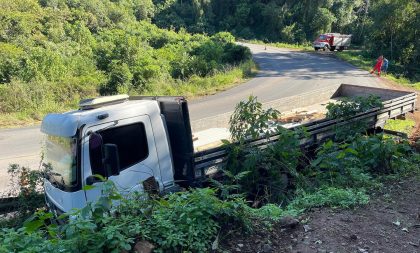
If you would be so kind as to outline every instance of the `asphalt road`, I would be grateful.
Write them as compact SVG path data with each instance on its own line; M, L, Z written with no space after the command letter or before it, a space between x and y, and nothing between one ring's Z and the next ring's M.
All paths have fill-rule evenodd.
M256 77L245 83L233 88L214 95L203 97L189 103L191 121L196 121L211 116L232 111L237 102L245 99L251 94L258 97L261 102L267 102L277 99L319 89L331 85L343 83L380 87L382 86L379 78L370 75L367 71L361 70L347 63L334 58L330 52L309 53L268 47L248 44L259 67L260 71ZM38 127L0 130L0 193L8 184L7 168L9 164L14 163L37 168L39 165L42 137Z
M334 57L332 52L321 52L307 53L269 47L265 48L263 45L244 44L251 49L254 59L259 66L260 70L256 77L245 83L231 89L209 96L198 99L189 103L190 111L190 117L192 121L207 117L218 115L225 112L233 111L237 102L248 98L251 94L258 97L258 100L263 103L282 98L320 89L329 86L342 83L353 84L377 87L382 87L380 79L371 75L366 71L357 68Z

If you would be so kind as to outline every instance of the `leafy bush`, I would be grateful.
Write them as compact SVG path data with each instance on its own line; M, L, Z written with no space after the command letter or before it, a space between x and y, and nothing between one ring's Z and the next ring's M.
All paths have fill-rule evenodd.
M360 96L352 98L343 98L343 100L338 103L328 103L326 107L327 111L326 117L333 119L347 119L354 116L358 113L364 112L370 109L377 108L382 108L382 102L380 97L374 95L370 95L367 97L360 97Z
M242 193L253 202L254 207L272 201L279 202L285 198L289 187L293 185L292 180L298 177L297 169L302 153L300 149L298 137L300 133L287 130L271 124L274 119L278 118L279 112L272 109L264 110L256 98L251 96L248 101L239 103L231 117L230 122L230 130L232 138L235 142L231 143L227 142L229 153L226 169L233 175L241 175L241 178L234 183L238 184L237 193ZM278 140L274 143L269 145L263 149L250 146L246 143L251 139L261 138L263 140L268 141L272 134L278 134ZM226 177L227 184L231 183L231 177Z
M407 142L399 142L388 138L384 138L383 135L372 135L374 136L364 137L362 136L358 138L351 144L354 148L357 151L361 166L366 166L371 173L378 174L385 174L398 173L400 168L405 167L409 162L407 158L413 154L413 151Z
M327 111L326 117L330 119L337 119L339 123L341 121L345 121L345 124L341 123L335 125L335 141L343 141L347 139L351 139L360 134L366 132L369 126L367 120L359 120L355 121L350 119L359 113L365 112L371 109L376 108L382 108L382 102L379 96L370 95L367 97L361 97L361 96L349 98L343 98L343 100L337 103L328 103L326 107Z
M198 82L194 90L183 89L190 79L197 76L210 79L216 75L230 75L232 69L239 70L241 64L251 60L250 51L246 48L235 44L233 36L227 32L218 33L211 36L187 34L184 30L177 31L160 29L149 22L154 14L154 5L152 1L95 1L75 3L71 1L39 1L26 0L13 3L0 0L0 91L0 113L11 114L18 112L27 117L39 120L45 113L68 110L75 107L80 98L120 93L164 95L185 95L185 93L200 94L207 92L208 87L201 87ZM239 78L246 77L237 72ZM226 87L232 83L223 83ZM160 85L166 87L161 90Z
M12 206L8 209L1 210L7 214L2 219L0 223L0 227L20 227L26 219L32 215L38 208L44 207L44 195L40 193L43 185L43 175L42 171L36 170L32 170L26 167L20 166L16 164L11 164L8 169L8 173L11 177L8 191L0 195L1 201L10 197L15 198L14 202L14 206ZM7 202L0 201L2 204L7 204Z
M211 242L213 242L218 232L222 227L226 228L231 225L237 224L242 225L246 222L247 216L244 209L245 203L239 200L221 201L215 196L214 190L208 189L199 189L190 192L170 195L167 199L163 199L158 202L149 225L151 230L150 237L152 241L157 243L163 252L175 249L185 252L204 252L209 251Z
M375 182L370 174L365 171L366 169L358 157L359 153L350 145L345 143L345 144L338 145L330 140L322 145L319 149L316 155L316 159L312 161L307 175L316 179L317 186L321 186L342 187L346 188L351 187L365 187L372 186Z
M280 114L280 112L274 109L270 109L264 110L261 103L257 101L257 98L251 95L246 102L242 101L238 103L233 114L232 115L229 122L229 129L233 141L237 141L243 144L246 140L251 138L254 139L260 137L268 137L269 134L275 131L274 127L270 129L270 120L277 119Z
M266 208L277 215L284 215L288 213L298 213L299 206L307 206L296 202L301 199L304 203L307 195L312 202L307 204L309 208L317 203L321 206L338 206L345 207L365 203L365 189L377 188L381 186L379 178L384 175L406 175L408 170L419 170L416 161L418 155L405 143L378 135L365 136L360 134L367 129L365 124L361 124L359 129L353 128L347 131L340 128L343 138L336 138L325 142L309 157L305 156L300 149L299 139L306 134L302 131L288 131L270 123L279 113L274 110L263 110L262 106L254 97L250 97L247 102L240 102L231 118L231 134L236 143L225 142L229 153L223 184L215 183L222 192L222 196L226 196L230 193L241 194L251 200L254 207L266 203L282 203L279 210L271 206ZM347 120L357 113L381 106L379 98L370 96L366 98L358 97L339 104L329 104L329 117ZM259 138L263 141L275 133L279 138L274 143L266 146L262 149L248 145L251 139ZM355 203L350 201L354 197ZM260 211L256 211L258 217Z
M311 166L307 168L306 175L315 178L319 185L326 185L334 187L351 187L358 188L378 186L378 182L374 178L379 175L396 174L404 172L404 168L408 167L414 162L410 161L410 156L416 156L411 147L406 142L400 142L387 138L383 138L383 135L372 135L370 136L357 136L352 141L339 144L329 141L323 144L317 151L316 158L311 162Z
M85 207L68 215L67 223L60 226L48 223L53 214L39 211L19 229L5 229L0 232L1 243L0 252L6 251L39 252L120 252L126 250L130 250L135 242L141 240L147 240L156 246L155 252L207 252L221 229L232 226L244 227L248 222L249 215L244 202L239 199L222 201L217 198L214 190L206 188L172 194L164 198L158 199L147 199L144 195L134 194L123 199L111 181L105 181L102 196L96 203L90 203ZM119 205L115 206L118 201Z

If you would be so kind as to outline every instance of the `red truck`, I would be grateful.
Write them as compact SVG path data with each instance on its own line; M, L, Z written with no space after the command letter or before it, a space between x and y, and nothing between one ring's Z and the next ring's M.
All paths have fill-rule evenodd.
M313 42L313 46L316 52L320 49L324 51L328 50L333 51L337 49L338 51L342 51L350 46L351 39L351 35L347 35L338 33L325 33L327 34L322 34Z

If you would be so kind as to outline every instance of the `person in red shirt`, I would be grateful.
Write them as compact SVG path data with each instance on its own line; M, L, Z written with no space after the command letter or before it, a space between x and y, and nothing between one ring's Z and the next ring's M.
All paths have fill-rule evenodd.
M376 71L378 71L378 75L379 77L381 73L381 69L383 62L383 60L384 58L382 54L381 56L379 56L375 65L371 71L370 72L371 74L375 72Z

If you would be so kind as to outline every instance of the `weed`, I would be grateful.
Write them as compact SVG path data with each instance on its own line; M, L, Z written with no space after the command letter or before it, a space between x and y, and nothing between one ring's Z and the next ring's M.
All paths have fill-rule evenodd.
M22 225L24 221L38 209L44 206L44 196L40 193L43 183L43 172L38 170L32 170L26 167L20 166L16 164L11 164L8 169L8 172L11 178L10 182L10 190L2 196L4 198L11 197L15 198L13 207L10 209L14 211L6 216L0 223L1 227L18 227ZM7 213L9 210L2 210Z
M328 103L326 107L327 111L326 117L330 119L335 119L339 121L345 121L345 124L341 123L334 126L335 130L335 140L339 142L340 141L344 141L347 139L351 139L360 134L365 133L369 126L368 122L365 120L359 120L355 121L350 119L359 113L365 112L371 109L376 108L381 108L383 107L381 99L379 97L372 95L367 96L369 97L363 97L345 98L338 103Z
M286 212L290 214L297 215L301 213L306 210L316 207L331 207L336 208L340 207L343 208L347 208L367 204L369 200L369 197L364 190L360 189L355 190L350 188L346 189L331 187L324 187L312 193L301 192L286 208Z
M327 111L326 117L332 119L348 119L354 116L358 113L364 112L374 108L382 108L383 106L380 97L374 95L370 95L367 97L363 97L345 98L338 103L328 103L326 107Z
M376 60L369 55L368 56L367 52L355 50L350 50L342 52L336 54L337 57L352 64L365 70L371 70ZM416 89L416 90L420 90L420 82L415 82L415 80L410 80L404 77L405 72L403 67L401 66L390 64L390 66L387 74L382 76L382 77L393 81L401 85Z
M257 98L253 96L249 96L248 101L243 101L239 102L235 108L235 110L230 119L229 124L229 129L233 141L236 141L242 144L248 139L255 139L259 137L267 137L277 129L270 128L270 121L279 118L280 112L274 109L270 109L264 110L261 103L257 101Z
M112 181L105 181L101 198L96 203L89 203L86 207L61 216L68 216L66 224L59 226L50 223L53 214L40 211L36 212L25 224L23 228L17 229L5 229L0 232L1 243L0 251L55 252L119 252L132 249L133 244L138 240L146 240L152 242L156 247L155 252L208 252L212 243L221 229L232 226L247 228L250 224L248 220L250 216L246 208L245 202L240 199L232 199L228 201L223 201L217 198L214 190L206 188L172 194L160 199L148 199L143 195L135 193L123 199L116 189Z
M415 125L415 121L411 119L400 120L398 119L388 119L384 127L384 129L406 133L408 135L410 134Z
M279 48L285 48L299 50L313 50L312 46L309 44L295 44L278 42L272 43L266 42L259 40L254 39L252 40L243 40L248 43L263 45L266 45Z
M226 167L231 174L236 175L241 173L242 177L235 183L239 185L238 192L243 194L252 201L254 207L262 205L264 203L275 201L281 201L286 198L288 186L292 185L292 179L298 176L297 169L302 153L299 146L298 133L284 129L280 126L272 125L271 122L279 116L279 112L272 109L264 110L261 103L257 101L256 97L250 96L246 102L240 102L235 109L230 119L230 130L232 138L235 142L231 143L227 143L228 154L228 161ZM277 142L268 145L263 149L253 146L248 145L249 140L259 138L263 141L268 141L270 136L275 134L278 138ZM224 183L231 184L228 177Z

